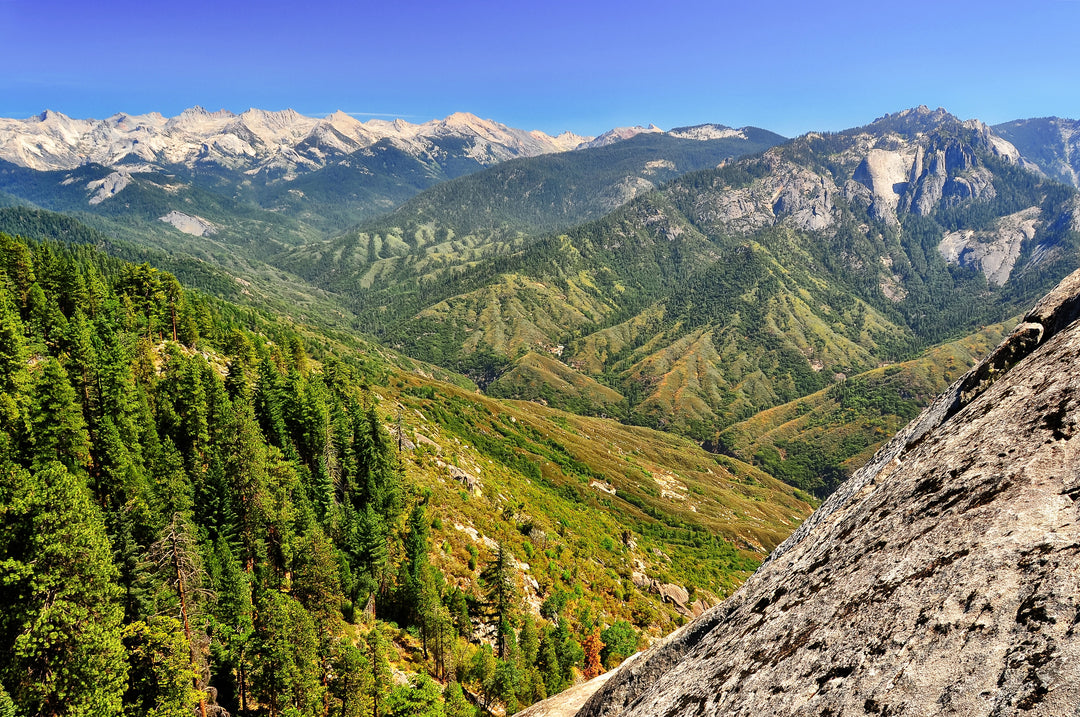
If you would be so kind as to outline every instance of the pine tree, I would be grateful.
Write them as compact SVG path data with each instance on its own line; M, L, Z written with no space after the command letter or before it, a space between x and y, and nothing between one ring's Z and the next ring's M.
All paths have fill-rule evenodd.
M191 667L190 649L181 624L173 618L155 615L146 622L138 621L125 626L124 634L130 668L127 691L124 696L125 711L129 714L151 717L190 717L199 704L201 695L194 687L196 676Z
M320 528L316 527L306 536L301 536L297 542L296 562L293 572L293 594L313 617L324 639L336 639L341 630L341 592L339 568L334 556L332 547Z
M342 639L338 644L332 660L332 678L328 686L329 702L332 707L329 713L337 717L360 717L371 713L370 703L372 688L371 664L366 651L346 640Z
M222 701L234 712L246 713L249 701L248 694L251 670L250 653L251 643L254 632L254 607L252 603L251 577L245 572L225 536L219 536L214 546L213 558L209 564L217 599L213 607L214 642L212 648L219 669L215 679Z
M5 233L0 233L0 265L12 286L13 298L16 305L20 310L26 306L30 289L37 279L34 269L34 260L33 255L29 248L23 241L15 239Z
M477 684L483 697L483 702L485 706L489 705L494 692L495 684L494 680L497 662L492 649L490 645L484 644L474 655L468 671L470 679Z
M269 482L267 449L251 411L240 407L225 440L225 474L231 481L231 495L234 502L233 511L237 517L242 558L247 572L252 573L256 562L265 555L265 545L263 541L266 506L269 501Z
M519 635L518 643L520 647L523 661L526 666L534 666L537 660L539 649L539 632L536 626L534 618L531 614L526 613L522 620L522 626Z
M488 609L498 636L498 654L501 660L507 657L507 636L512 630L514 606L517 598L517 590L514 578L514 569L511 556L504 544L500 541L492 558L481 572Z
M391 672L388 657L388 647L385 639L379 630L377 622L369 632L366 639L370 663L371 676L370 687L370 695L372 706L372 717L378 717L385 712L380 711L383 707L388 692L391 679Z
M410 514L407 533L405 539L405 561L402 567L403 572L400 587L406 620L411 624L417 625L420 629L424 655L427 659L429 638L436 632L435 627L438 618L436 614L440 602L432 584L431 569L428 559L429 542L428 533L428 525L423 504L417 504Z
M537 661L537 667L541 674L548 694L555 694L563 689L565 682L559 662L557 647L557 641L553 627L545 630L540 642Z
M494 684L493 690L494 696L505 705L505 714L511 715L519 711L520 707L517 696L519 689L520 674L512 660L498 660L493 678Z
M40 284L36 283L31 287L27 300L28 323L40 346L44 347L58 354L67 329L67 320L54 299L47 295Z
M34 401L31 413L33 456L32 466L39 471L57 460L69 471L83 474L90 461L90 444L79 401L68 379L67 373L55 358L49 358L43 364L34 386Z
M366 580L360 584L361 597L367 597L363 593L374 594L380 597L387 593L391 579L391 569L387 544L390 535L385 521L376 511L374 505L368 504L357 521L354 535L357 549L355 553L359 569Z
M564 684L573 683L573 668L583 662L585 655L584 651L576 639L572 636L567 625L568 620L561 620L554 629L552 634L560 672Z
M461 686L457 681L453 681L448 684L443 694L444 704L444 710L446 717L473 717L475 714L475 709L465 696Z
M143 334L149 338L161 337L164 326L163 317L166 307L166 294L158 270L145 263L141 265L125 264L117 283L118 292L129 299L133 314L132 318L141 326Z
M609 669L614 668L637 650L638 634L629 622L622 620L618 620L600 633L600 637L604 645L601 654L603 665Z
M408 685L398 687L391 691L386 700L385 705L386 709L385 714L394 717L444 717L443 704L438 686L431 677L424 672L420 672L411 679Z
M5 284L5 277L0 273L0 455L9 460L15 457L21 439L26 432L25 417L27 412L29 375L26 369L26 357L27 349L24 334L25 329L12 297Z
M150 556L166 584L175 591L177 616L184 631L184 637L189 647L190 665L194 688L199 692L198 701L200 714L205 717L206 713L205 695L201 691L209 680L209 669L201 648L205 641L205 634L194 622L200 599L205 599L209 594L202 586L204 575L192 527L180 513L176 513L160 538L150 548Z
M6 685L23 714L78 715L119 715L128 669L121 635L123 614L110 545L100 515L82 481L57 462L33 474L14 468L0 478L0 511L5 516L0 525L0 604L7 606L0 614L0 654L7 656L0 663L0 682Z
M271 716L281 715L286 708L294 708L302 714L322 713L323 689L320 677L317 637L314 622L300 603L276 590L268 589L263 592L258 602L255 638L254 674L252 680L252 690L255 697L268 707Z
M470 637L473 631L473 627L469 611L468 601L465 594L456 586L452 586L448 601L448 608L450 612L453 623L459 635L466 638Z

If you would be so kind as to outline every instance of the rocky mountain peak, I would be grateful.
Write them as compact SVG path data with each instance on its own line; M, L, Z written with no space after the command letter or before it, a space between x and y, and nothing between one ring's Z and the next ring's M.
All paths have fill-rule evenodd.
M232 112L222 109L211 113L201 106L197 105L183 111L178 115L169 119L165 126L167 130L180 131L205 134L220 128L237 116Z
M862 150L862 158L844 189L849 199L867 206L872 217L893 225L898 224L898 213L907 212L927 216L943 203L949 205L971 200L988 199L994 197L993 175L980 157L990 156L1030 167L1011 143L995 134L989 126L977 120L962 121L940 109L932 112L923 107L887 116L853 133L867 149Z
M337 110L324 119L330 125L341 128L355 128L363 124L360 121L351 115L340 110Z
M745 131L736 129L723 125L710 123L699 125L673 128L666 133L675 137L690 139L701 140L724 139L734 137L738 137L745 138Z
M226 110L211 112L197 105L167 120L157 113L142 115L116 114L104 120L74 120L50 110L29 120L0 119L0 158L36 170L70 169L92 161L111 167L134 158L153 164L148 171L176 164L193 167L198 163L216 163L230 169L256 174L269 170L267 175L289 180L304 172L319 169L351 152L387 140L416 157L427 158L443 138L465 139L468 157L486 166L509 158L572 150L592 138L566 134L556 139L538 131L523 131L461 111L444 118L415 125L402 119L361 122L340 111L322 119L305 116L292 109L273 111L251 108L238 115Z
M65 121L69 119L65 114L48 109L46 109L36 117L41 123L52 122L58 122Z
M180 121L195 121L207 118L233 117L234 113L224 109L221 109L212 113L199 105L194 106L184 110L174 118Z
M446 125L453 126L468 126L485 123L486 122L470 112L458 112L451 113L443 121Z
M604 133L589 142L585 143L584 147L595 147L606 146L622 140L628 139L642 133L660 133L664 132L660 128L653 124L649 124L647 128L639 125L630 127L621 127L615 128Z
M933 110L924 105L885 115L876 119L862 130L873 132L889 132L912 138L924 133L933 131L944 126L958 126L962 123L959 118L940 107Z
M607 678L580 710L559 713L558 698L530 709L526 715L578 714L582 717L767 715L1058 715L1073 714L1080 701L1080 456L1080 377L1074 369L1080 355L1080 270L1036 304L1008 338L890 441L785 541L735 595Z

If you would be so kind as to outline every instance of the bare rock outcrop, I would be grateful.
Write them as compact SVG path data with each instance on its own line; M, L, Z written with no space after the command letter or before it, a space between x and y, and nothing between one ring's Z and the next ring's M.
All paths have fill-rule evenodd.
M471 493L478 495L482 492L480 480L472 474L453 465L448 465L446 469L450 477L457 481Z
M783 158L776 153L767 153L761 158L762 166L768 168L764 175L743 188L715 187L721 191L705 192L694 202L694 213L699 221L712 226L715 230L735 234L747 234L767 226L782 225L808 231L826 230L836 224L837 212L834 200L839 191L832 179Z
M899 152L880 149L871 149L866 155L853 174L853 180L867 188L870 192L869 211L872 217L893 225L898 225L896 210L900 197L906 189L917 157Z
M617 672L576 713L581 716L770 715L1073 715L1080 703L1080 443L1075 443L1080 417L1080 272L1074 273L1035 306L1007 339L886 445L783 544L736 594Z
M210 236L217 233L218 228L211 222L198 216L173 210L160 217L159 221L169 224L178 230L189 235L203 237Z
M992 286L1003 286L1008 279L1020 255L1024 240L1031 241L1035 236L1040 217L1039 207L1031 207L998 220L992 230L978 231L968 229L946 233L938 247L940 255L949 263L977 269L983 273Z

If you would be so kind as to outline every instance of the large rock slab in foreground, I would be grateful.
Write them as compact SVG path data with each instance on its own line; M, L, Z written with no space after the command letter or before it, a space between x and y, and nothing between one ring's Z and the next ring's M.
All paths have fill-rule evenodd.
M1080 412L1080 276L1078 271L1038 304L1005 342L891 441L788 539L734 596L608 679L579 712L579 716L774 715L1076 715L1080 706L1080 445L1075 439Z

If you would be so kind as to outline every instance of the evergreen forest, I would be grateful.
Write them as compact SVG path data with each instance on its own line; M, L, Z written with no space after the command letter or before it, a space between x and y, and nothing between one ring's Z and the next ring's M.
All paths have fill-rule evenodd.
M697 582L735 587L783 535L781 528L758 550L745 551L707 529L656 510L647 494L626 493L624 523L579 517L546 524L526 517L525 502L506 501L501 519L511 527L496 540L452 544L445 502L476 503L485 498L453 487L443 497L415 478L416 466L441 460L386 414L385 387L396 384L398 398L426 408L448 432L455 430L522 480L545 486L555 516L568 503L568 515L599 506L598 500L554 476L609 480L611 475L536 430L501 429L506 445L464 418L471 409L440 383L394 380L394 369L365 353L328 349L285 320L186 290L171 273L104 255L90 246L31 241L0 234L0 600L0 715L466 715L513 711L614 665L684 617L610 568L596 574L580 572L629 561L628 545L664 544L674 573L662 577L693 585L685 565L720 566ZM523 559L533 562L535 609L524 609ZM592 547L575 519L612 534ZM771 480L746 466L740 482L759 486ZM787 490L789 508L799 520L806 508ZM463 565L449 570L455 552Z

